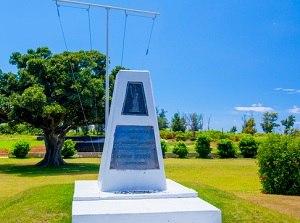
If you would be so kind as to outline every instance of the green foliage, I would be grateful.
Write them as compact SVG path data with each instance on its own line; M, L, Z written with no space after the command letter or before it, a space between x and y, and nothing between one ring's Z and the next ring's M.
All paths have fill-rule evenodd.
M238 132L237 131L237 127L236 126L232 126L230 130L229 131L229 132L234 133Z
M168 148L167 144L164 140L160 140L162 153L163 158L165 158L165 153L167 152Z
M275 113L271 113L267 112L263 114L262 119L262 123L260 124L264 132L267 133L273 132L274 128L279 127L280 125L276 123L274 122L276 122L278 118L278 114L274 112Z
M205 135L199 135L197 138L196 142L195 147L196 152L199 154L199 157L204 158L206 158L211 151L212 149L210 147L210 143L212 140L211 138Z
M158 121L159 130L167 129L169 125L166 116L167 111L166 111L163 109L160 110L160 112L158 108L156 108L157 117Z
M69 158L76 154L77 152L77 150L75 148L75 143L70 139L69 139L65 141L62 147L61 155L65 158Z
M30 150L30 144L29 142L24 140L20 140L15 143L13 151L10 153L18 158L25 158Z
M10 58L10 63L17 66L18 70L18 74L8 73L0 73L0 120L5 120L17 125L20 121L28 123L34 127L42 130L45 136L46 152L45 159L38 165L59 165L64 163L58 152L62 146L64 138L68 131L75 128L87 124L104 124L105 78L105 66L106 56L94 50L89 51L65 52L58 54L52 54L50 50L46 47L41 47L34 50L30 49L24 54L17 52L13 53ZM114 84L114 80L118 70L123 69L117 66L112 72L110 76L110 93L112 92ZM78 95L82 102L79 103ZM54 140L58 139L59 143ZM54 152L47 152L55 150Z
M227 139L229 139L235 142L239 141L240 137L239 139L239 135L231 132L229 132L225 134Z
M240 140L238 145L240 150L242 154L245 158L251 158L256 157L259 144L254 138L255 137L245 137Z
M160 130L160 137L163 139L174 139L176 134L175 132L167 130Z
M176 132L178 131L185 132L186 128L186 120L183 116L182 118L179 113L175 113L173 118L172 119L171 129Z
M186 137L185 133L181 132L177 132L175 137L176 141L186 141Z
M230 139L234 141L238 141L238 137L239 138L236 134L229 132L230 133L220 131L218 130L207 130L209 131L201 132L198 134L196 135L198 136L202 134L204 134L210 137L211 139L212 137L212 141L217 141L221 139Z
M206 135L211 138L212 138L212 141L216 141L220 139L230 139L233 141L239 141L239 139L246 135L248 134L245 134L241 133L237 134L228 132L223 132L216 130L212 130L197 132L195 132L195 137L193 136L193 132L191 131L187 131L183 133L184 132L176 132L168 130L160 130L160 137L163 139L175 139L178 141L192 140L193 141L197 139L199 135Z
M281 120L282 125L286 127L285 128L284 133L287 134L291 133L293 132L293 128L291 127L293 127L296 120L294 115L289 115L287 119Z
M197 139L194 137L194 133L191 131L187 131L184 133L186 140L190 140L193 141Z
M234 158L236 154L235 146L234 145L232 140L226 139L221 139L216 142L218 151L218 156L219 154L220 158Z
M251 117L247 119L247 116L243 116L242 120L243 120L242 132L245 133L247 133L253 135L257 132L257 129L254 127L256 126L255 119L252 117Z
M263 193L271 194L275 194L294 195L300 196L300 143L299 139L296 139L291 136L283 136L276 134L269 134L267 139L263 141L259 147L257 156L259 168L259 173L263 189L262 188Z
M193 134L194 139L196 137L195 133L198 131L203 129L203 116L202 114L192 113L188 115L187 115L185 119L186 119L186 123L189 127L190 130Z
M12 128L6 123L2 123L4 124L0 124L0 133L3 134L13 134L14 132Z
M185 143L183 142L178 142L174 144L173 153L177 155L178 155L179 158L185 158L187 156L189 152L187 147Z
M13 134L30 135L34 135L43 134L43 133L40 129L34 128L30 125L25 123L25 124L10 125L7 123L2 123L4 124L0 124L0 134Z

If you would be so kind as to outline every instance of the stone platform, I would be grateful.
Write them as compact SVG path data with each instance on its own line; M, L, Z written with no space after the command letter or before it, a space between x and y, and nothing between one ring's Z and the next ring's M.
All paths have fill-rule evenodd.
M113 193L115 192L101 192L96 181L76 181L72 209L72 223L82 222L137 223L198 223L202 222L209 223L221 223L221 211L215 207L199 198L197 192L181 185L171 180L167 179L167 190L163 191L128 191Z

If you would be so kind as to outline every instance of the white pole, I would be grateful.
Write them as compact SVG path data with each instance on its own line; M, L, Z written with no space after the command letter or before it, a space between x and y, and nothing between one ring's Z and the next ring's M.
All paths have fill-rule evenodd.
M106 38L106 80L105 84L106 88L106 93L105 110L105 129L107 130L108 119L109 115L109 10L111 9L107 8L106 9L107 13L107 17Z

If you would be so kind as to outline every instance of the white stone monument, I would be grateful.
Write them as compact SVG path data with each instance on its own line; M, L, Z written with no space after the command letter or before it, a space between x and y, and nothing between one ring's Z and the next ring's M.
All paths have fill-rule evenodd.
M166 180L160 142L159 131L149 71L138 71L122 70L117 74L114 90L102 157L98 180L92 181L76 181L72 209L72 222L131 223L192 223L208 222L221 223L221 211L208 203L200 199L196 191L185 187L171 180Z

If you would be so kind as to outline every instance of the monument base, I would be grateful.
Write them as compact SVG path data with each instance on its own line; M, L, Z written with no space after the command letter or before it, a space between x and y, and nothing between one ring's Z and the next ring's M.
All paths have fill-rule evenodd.
M140 191L134 192L130 191L118 192L101 192L96 181L76 181L72 207L72 222L75 223L83 222L135 223L203 223L221 223L221 211L210 204L199 198L197 192L181 185L171 180L167 180L167 191Z

